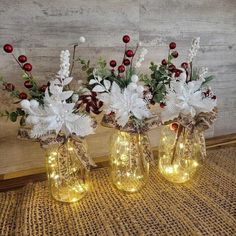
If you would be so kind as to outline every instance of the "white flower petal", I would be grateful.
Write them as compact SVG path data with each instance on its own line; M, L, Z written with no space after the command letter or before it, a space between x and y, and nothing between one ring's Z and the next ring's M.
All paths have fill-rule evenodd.
M103 87L100 85L96 85L92 90L92 91L100 93L98 92L104 92L105 91L104 87Z
M107 90L109 90L111 86L111 82L108 80L104 80L103 83L104 81L104 85Z
M92 78L89 82L89 86L90 85L97 83L97 80L93 79Z
M65 86L69 84L73 79L73 77L67 77L69 78L65 78L63 81L63 86Z

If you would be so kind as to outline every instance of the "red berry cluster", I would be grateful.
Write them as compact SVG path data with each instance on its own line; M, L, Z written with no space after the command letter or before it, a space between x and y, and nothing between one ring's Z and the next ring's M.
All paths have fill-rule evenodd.
M28 75L29 79L28 79L24 82L24 86L28 89L34 88L33 87L32 76L30 72L32 71L32 64L31 64L27 62L28 58L24 55L20 55L17 59L13 53L14 48L13 47L11 44L6 44L2 47L5 52L10 54L11 53L14 58L23 71L24 70L27 75ZM15 90L15 86L11 83L6 83L5 85L5 89L9 92L13 92ZM27 99L27 95L25 92L21 92L18 94L18 98L21 99ZM41 92L45 92L47 85L44 85L39 88L40 93Z
M85 109L88 113L93 112L95 114L99 114L101 113L100 109L103 105L103 102L101 101L97 98L97 93L95 92L93 92L89 95L81 95L79 98L79 100L76 105L77 109L78 109L83 106L85 107Z
M206 97L208 97L214 100L216 99L216 95L212 94L212 93L209 89L205 92L203 92L203 95Z
M171 61L173 58L177 58L179 54L177 53L179 52L173 49L176 49L176 44L175 42L171 42L169 45L169 50L168 61L167 59L163 59L161 63L164 66L168 69L171 74L174 74L175 77L178 78L182 72L182 70L177 69L175 65L171 63ZM187 62L183 62L181 65L182 68L186 70L187 70L188 66L188 64Z
M24 55L20 55L17 60L14 55L15 54L12 54L21 67L24 71L29 72L32 70L32 65L30 63L26 63L27 61L27 57ZM3 47L4 51L7 53L12 53L14 48L13 47L11 44L5 44Z
M135 55L136 50L138 49L136 48L135 52L133 50L129 49L127 49L127 45L130 41L130 36L128 35L124 35L122 40L125 44L125 50L123 58L122 64L118 66L118 72L121 73L125 72L127 66L130 66L132 64L132 60ZM115 70L114 68L116 67L117 63L115 60L111 60L110 62L110 66L114 69L112 69L113 73ZM120 75L119 77L121 77Z

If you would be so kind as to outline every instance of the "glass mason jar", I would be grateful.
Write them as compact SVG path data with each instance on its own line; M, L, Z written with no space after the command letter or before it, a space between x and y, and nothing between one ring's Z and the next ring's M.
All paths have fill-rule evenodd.
M116 188L122 191L131 193L139 191L147 182L149 177L149 160L152 153L148 136L145 134L134 133L116 130L112 137L111 146L111 174L112 182Z
M177 127L173 129L173 124L164 126L162 127L162 131L159 149L159 168L162 175L168 180L172 182L179 183L183 183L191 179L195 174L201 165L204 157L206 153L205 141L203 132L199 132L199 131L195 129L192 131L176 123L174 123Z
M67 138L64 143L53 144L48 146L46 150L46 164L48 180L51 193L54 199L63 202L75 202L79 200L85 196L88 191L89 183L89 172L86 168L82 163L78 155L86 155L87 151L86 145L84 140L77 138L76 141L71 138Z

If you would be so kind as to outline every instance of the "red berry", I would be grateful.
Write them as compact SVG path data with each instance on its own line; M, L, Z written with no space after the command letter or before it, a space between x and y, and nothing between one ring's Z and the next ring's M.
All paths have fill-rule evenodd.
M40 88L41 93L42 92L45 92L47 87L47 85L42 85Z
M19 98L23 100L23 99L27 99L27 94L23 92L22 91L19 95Z
M26 71L31 71L32 69L32 65L29 63L27 63L23 65L23 69Z
M171 49L175 49L176 47L176 43L175 42L171 42L169 45L170 50Z
M181 65L181 67L185 69L185 71L188 67L188 63L187 62L183 62Z
M111 60L110 62L110 66L113 67L115 67L117 64L115 60Z
M167 105L163 102L161 102L160 105L161 108L163 108Z
M32 82L30 80L26 80L24 83L24 86L27 88L32 88L33 86Z
M7 83L5 86L5 89L9 92L11 92L15 90L15 86L11 83Z
M177 130L179 126L178 123L171 123L170 125L170 129L174 131L176 131Z
M181 73L181 71L177 70L175 72L175 77L179 77Z
M167 65L167 60L165 59L163 59L161 63L163 64L161 65Z
M125 70L125 66L123 65L121 65L118 67L118 71L121 73L123 73Z
M123 64L126 66L130 65L130 60L128 59L124 59Z
M18 61L21 63L25 63L27 61L27 57L25 55L21 55L18 57Z
M126 52L126 56L129 57L133 57L134 55L133 51L131 50L127 50Z
M128 43L130 40L130 36L128 35L124 35L123 37L123 41L124 43Z
M171 53L172 57L177 58L178 56L178 52L176 51L174 51Z
M6 53L11 53L13 50L13 46L9 44L5 44L3 48Z
M172 64L171 63L168 67L168 70L171 71L175 70L177 68Z
M211 98L215 100L216 98L216 96L214 94Z

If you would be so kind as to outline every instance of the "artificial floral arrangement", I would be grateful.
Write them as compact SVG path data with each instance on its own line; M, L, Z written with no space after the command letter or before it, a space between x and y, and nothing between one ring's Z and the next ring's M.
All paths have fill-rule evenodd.
M74 78L71 76L74 63L74 59L70 70L70 55L69 50L61 51L60 58L60 69L53 79L50 80L43 88L38 86L36 80L31 74L32 66L28 63L22 64L27 61L26 55L22 61L23 55L17 59L13 56L24 72L22 77L25 81L24 85L28 90L28 95L23 92L20 93L16 90L14 85L2 80L2 83L6 90L10 92L15 97L19 99L17 102L20 106L13 115L7 111L3 114L10 117L11 121L16 121L17 117L21 116L25 124L30 125L30 137L39 139L42 148L46 148L47 172L52 195L56 200L67 202L73 202L78 200L84 196L88 189L88 171L91 166L95 166L94 162L87 153L87 149L83 137L93 134L96 123L94 119L90 116L89 112L97 113L99 109L95 103L96 101L91 94L86 95L86 92L81 85L81 81L79 81L79 89L71 90L71 82ZM86 96L87 99L94 100L88 103L83 107L80 101L82 96ZM8 53L12 53L13 49L10 45L5 45L4 50ZM74 45L73 60L75 55L75 49L77 45Z
M105 60L100 60L97 67L93 69L93 73L88 73L88 83L87 87L93 93L97 93L97 97L102 104L101 110L105 111L101 124L106 127L115 128L116 131L113 136L111 144L111 173L113 184L120 190L128 192L135 192L145 185L148 178L149 167L149 163L153 158L148 137L145 132L159 125L158 117L152 114L149 100L146 96L145 88L140 82L139 75L137 70L141 66L148 49L142 49L137 60L134 59L140 46L139 42L133 51L129 46L130 36L124 34L123 39L125 47L120 66L114 58L110 62L108 67Z
M198 152L194 148L198 147L201 158L204 158L206 154L205 147L205 142L203 132L211 126L216 118L217 111L216 106L216 97L208 84L214 77L207 75L208 70L205 66L199 69L193 67L193 60L200 46L200 38L195 38L192 42L187 62L183 62L180 67L176 67L173 63L173 60L178 57L178 53L175 49L176 45L175 41L169 44L169 51L167 59L163 59L160 65L153 64L152 62L150 68L152 72L151 78L146 76L143 78L144 84L148 86L154 102L159 103L162 109L161 114L161 120L164 125L170 125L167 132L163 132L163 136L161 141L160 154L160 163L161 167L165 166L170 174L179 173L178 168L180 169L183 160L189 159ZM171 130L173 138L168 138L168 132ZM192 163L195 168L200 163L195 161ZM186 180L188 176L185 168ZM173 170L172 165L176 164ZM190 168L190 165L185 164Z

